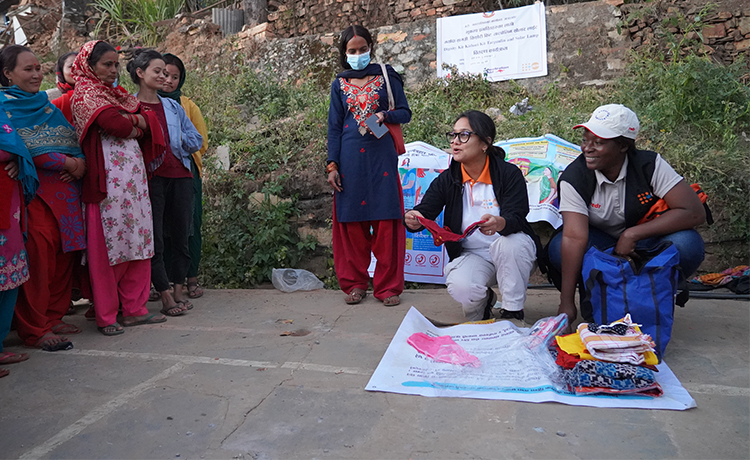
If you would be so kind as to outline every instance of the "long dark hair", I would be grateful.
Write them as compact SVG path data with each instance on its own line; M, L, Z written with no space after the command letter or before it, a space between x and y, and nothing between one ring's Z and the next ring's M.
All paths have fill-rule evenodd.
M135 84L140 85L141 80L137 73L137 69L146 70L150 64L151 61L157 59L163 60L163 56L155 50L151 49L136 49L133 53L133 58L127 65L127 70Z
M467 119L472 130L479 139L488 146L487 150L488 154L493 154L501 158L505 158L505 151L501 148L494 145L493 144L496 134L496 127L492 119L483 112L475 110L469 110L462 113L455 119L454 123L463 118L467 118Z
M89 66L93 69L102 57L102 56L108 52L113 52L117 53L117 50L110 44L104 41L100 41L93 47L90 55L88 61Z
M17 64L17 59L19 55L25 52L33 53L29 48L19 45L11 45L3 48L0 52L0 84L3 86L10 86L10 83L5 74L5 70L13 71Z
M360 25L352 25L347 28L341 33L339 45L340 61L340 65L347 70L351 70L351 66L347 62L346 50L349 41L356 36L359 36L365 39L370 49L371 54L372 56L374 43L370 32L364 27Z

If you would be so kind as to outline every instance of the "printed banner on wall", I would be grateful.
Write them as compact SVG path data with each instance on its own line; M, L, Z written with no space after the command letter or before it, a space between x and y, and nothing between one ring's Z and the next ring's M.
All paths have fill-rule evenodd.
M450 70L443 69L443 64L456 68L458 72L482 75L489 81L497 81L535 77L547 75L546 22L544 3L538 3L527 6L497 11L439 18L437 22L437 76L451 78Z
M580 147L552 134L545 134L544 136L533 138L517 138L495 143L506 151L506 161L516 165L521 169L526 179L530 211L527 217L528 222L546 221L556 228L562 225L562 219L559 209L559 202L558 181L560 173L581 153Z
M406 153L399 157L399 171L402 185L405 209L410 209L420 202L430 184L443 170L447 169L450 162L450 154L431 145L421 142L413 142L406 145ZM437 284L444 284L445 280L443 269L448 261L444 246L435 246L431 235L426 229L419 233L406 232L405 280L410 281ZM373 255L369 270L370 276L373 276L376 261ZM435 220L439 225L443 226L443 213Z

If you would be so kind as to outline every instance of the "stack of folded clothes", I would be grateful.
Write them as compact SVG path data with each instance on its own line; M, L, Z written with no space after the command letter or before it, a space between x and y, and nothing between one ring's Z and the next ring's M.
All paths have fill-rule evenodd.
M655 377L657 358L653 348L654 344L649 336L641 332L637 324L633 324L629 314L625 318L607 325L599 325L591 323L581 323L576 333L557 337L552 352L557 364L562 368L563 379L576 394L626 394L652 396L661 396L663 392Z

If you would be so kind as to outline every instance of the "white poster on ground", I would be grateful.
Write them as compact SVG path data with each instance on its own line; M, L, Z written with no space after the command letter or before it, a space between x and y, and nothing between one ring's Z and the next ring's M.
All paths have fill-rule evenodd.
M455 397L532 402L555 402L572 405L608 408L627 408L684 410L696 407L696 403L664 362L658 365L657 380L665 393L659 397L620 395L591 395L579 396L556 388L545 370L547 364L524 347L512 346L523 333L506 321L484 324L465 324L444 328L436 327L413 307L411 307L367 385L365 390L434 397ZM479 359L480 365L476 367L438 362L423 355L406 342L414 333L423 333L433 337L449 335L455 343Z
M533 138L517 138L499 142L494 144L503 148L506 153L506 161L514 164L520 168L526 180L529 203L529 213L526 218L530 222L546 221L556 228L562 226L562 217L559 211L559 196L558 181L561 173L581 152L580 147L552 134L545 134L544 136Z
M411 209L421 201L430 184L443 170L447 169L450 162L450 155L442 150L423 142L413 142L405 145L406 153L399 156L399 173L403 190L404 204L404 209ZM405 281L439 284L445 284L443 272L444 267L448 262L444 246L435 246L431 235L427 230L417 233L406 232L406 252L404 264ZM372 256L369 273L373 277L376 259ZM435 220L439 225L443 226L443 213Z
M482 75L489 81L497 81L535 77L547 75L546 21L544 4L540 2L532 5L504 10L439 18L437 22L437 77L451 78L451 70L442 67L455 67L459 73L466 73Z

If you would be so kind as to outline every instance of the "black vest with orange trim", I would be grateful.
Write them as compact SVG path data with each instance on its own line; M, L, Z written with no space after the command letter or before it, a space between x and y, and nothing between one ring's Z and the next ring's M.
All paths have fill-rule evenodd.
M635 226L659 198L653 194L651 183L655 168L655 163L657 156L656 152L644 150L635 150L627 153L628 163L626 171L625 204L625 224L626 228ZM565 181L572 185L586 203L590 204L597 185L596 173L586 166L585 157L581 153L563 172L559 181Z

